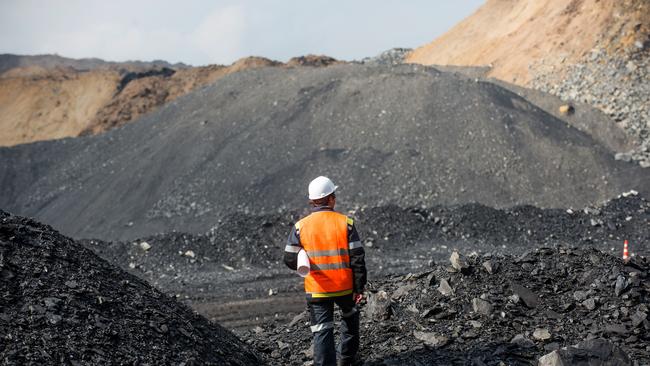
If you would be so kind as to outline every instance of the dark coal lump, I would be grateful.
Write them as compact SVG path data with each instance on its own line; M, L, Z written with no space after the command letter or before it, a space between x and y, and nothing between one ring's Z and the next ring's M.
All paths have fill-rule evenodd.
M632 362L623 350L605 339L594 339L592 340L584 341L570 347L566 347L552 352L540 358L537 366L561 366L566 365L581 366L604 365L633 366Z
M542 247L531 250L522 255L469 255L463 258L466 271L450 271L449 261L424 272L388 277L372 281L367 294L368 303L362 308L362 357L366 365L537 365L544 356L544 365L645 365L650 363L650 323L648 319L650 295L649 271L650 263L645 257L637 256L627 263L618 258L593 248ZM255 334L243 335L261 352L268 352L278 341L290 344L298 352L282 355L281 364L298 365L308 359L302 351L309 349L310 330L303 324L269 323ZM379 299L390 299L390 316L378 316ZM488 261L499 273L489 273L482 265ZM449 287L454 291L440 291L440 287ZM449 260L454 263L459 257L455 255ZM620 286L622 276L626 286Z
M254 352L248 350L244 343L219 325L210 322L143 281L111 265L77 243L55 231L50 227L25 218L14 216L0 210L0 336L0 364L97 364L256 365L262 362Z

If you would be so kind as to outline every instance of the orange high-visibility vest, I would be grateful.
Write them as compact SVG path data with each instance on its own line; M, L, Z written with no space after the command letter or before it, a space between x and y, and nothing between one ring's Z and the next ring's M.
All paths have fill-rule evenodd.
M348 222L353 222L342 214L332 211L317 211L302 219L296 224L301 244L310 259L310 271L304 282L306 292L313 298L341 296L353 293L353 278L348 251Z

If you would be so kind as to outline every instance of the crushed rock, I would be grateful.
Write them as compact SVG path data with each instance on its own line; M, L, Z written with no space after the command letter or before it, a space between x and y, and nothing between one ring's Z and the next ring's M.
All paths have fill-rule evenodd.
M611 342L610 351L619 359L631 359L641 364L650 363L650 322L640 313L647 316L650 287L648 280L650 263L646 257L637 257L627 263L609 254L591 248L533 248L523 256L495 255L468 258L471 273L449 273L444 266L437 266L425 273L376 279L371 285L369 298L380 292L385 299L414 278L418 287L391 304L391 318L368 317L369 305L362 307L362 342L361 355L365 365L401 364L406 365L434 364L531 365L551 350L571 346L586 340L604 338ZM267 355L276 348L278 340L290 344L293 349L307 348L311 339L308 326L269 320L257 334L247 333L242 334L259 352ZM538 297L539 304L532 308L521 302L513 303L508 299L513 293L511 283L522 282ZM450 276L457 288L453 296L443 296L427 280L427 273L434 273L436 277ZM582 290L599 299L600 306L593 310L583 308L574 297L575 290ZM298 366L309 359L295 352L281 354L280 363ZM618 297L614 292L615 281L619 275L631 280L630 286ZM493 275L481 269L481 263L488 258L499 265L499 270ZM472 307L487 301L494 307L490 312L473 312ZM411 311L413 307L424 310L418 313ZM566 359L569 351L559 350ZM582 344L579 348L595 349ZM602 357L596 352L593 357Z
M211 323L182 304L157 290L144 281L121 270L98 257L89 250L45 225L0 211L0 332L4 340L0 344L0 363L28 365L59 364L192 364L219 365L258 365L263 361L231 332L216 324Z

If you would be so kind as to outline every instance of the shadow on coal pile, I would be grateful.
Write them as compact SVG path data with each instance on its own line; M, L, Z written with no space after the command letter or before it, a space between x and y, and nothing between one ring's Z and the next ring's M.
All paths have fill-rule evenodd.
M229 331L194 313L190 309L152 287L144 281L113 266L72 240L61 235L50 227L25 218L14 216L0 210L0 333L3 339L0 343L0 364L69 364L73 365L100 364L159 364L257 365L262 360Z

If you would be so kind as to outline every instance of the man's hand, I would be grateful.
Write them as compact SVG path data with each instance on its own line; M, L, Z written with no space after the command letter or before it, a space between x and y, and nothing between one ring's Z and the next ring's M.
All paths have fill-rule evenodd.
M363 293L353 293L353 299L355 303L355 304L359 304L362 301L363 297Z

